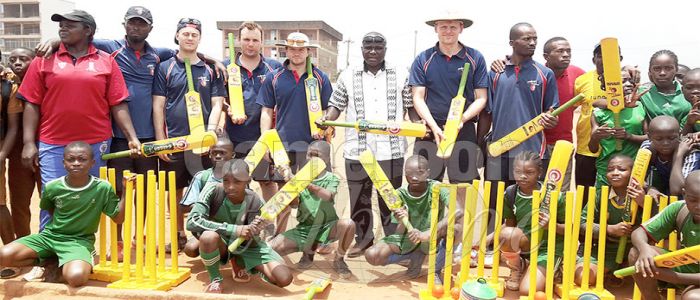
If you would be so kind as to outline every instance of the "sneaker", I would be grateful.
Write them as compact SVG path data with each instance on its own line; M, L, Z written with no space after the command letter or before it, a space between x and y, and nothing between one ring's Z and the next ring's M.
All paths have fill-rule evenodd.
M231 268L232 273L232 277L235 282L246 283L250 281L250 275L246 269L240 267L234 262L233 257L230 262L232 269Z
M25 281L32 282L39 282L44 281L44 267L38 266L34 266L28 273L23 276L23 280Z
M519 288L523 272L526 268L525 264L525 260L520 259L520 266L511 266L506 263L506 264L511 270L510 276L506 279L505 283L507 290L515 291L519 290Z
M207 293L213 293L220 294L222 293L222 289L221 284L222 284L222 280L221 278L217 278L213 280L212 280L210 284L206 287L204 292Z
M310 268L313 264L313 255L308 255L310 254L303 253L300 260L299 261L296 265L297 268L305 270Z
M178 234L177 243L178 248L178 252L181 252L184 248L187 242L187 238L186 235ZM172 252L172 244L170 243L165 245L165 252L169 254Z
M20 271L20 268L14 267L5 267L0 270L0 279L6 279L13 278L19 275Z
M346 279L346 280L352 277L352 273L349 268L347 264L344 260L344 259L341 258L339 259L334 260L333 265L332 265L335 272L337 272L342 279Z

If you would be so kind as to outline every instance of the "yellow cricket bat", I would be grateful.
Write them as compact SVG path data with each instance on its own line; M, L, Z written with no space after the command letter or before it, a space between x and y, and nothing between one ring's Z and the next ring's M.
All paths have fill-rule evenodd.
M367 149L361 153L359 159L369 177L372 181L379 194L385 202L388 208L393 211L403 207L403 203L397 191L392 186L390 181L375 158L371 150ZM407 232L413 230L414 228L410 223L407 216L400 219Z
M322 130L318 128L315 121L322 117L323 113L322 108L320 88L319 80L314 77L313 74L311 59L311 56L308 56L306 61L307 65L307 78L305 81L305 88L308 112L309 119L310 131L311 135L318 134L322 133Z
M188 58L184 59L186 71L188 91L185 95L185 102L190 134L197 134L206 131L203 114L200 94L195 90L190 62ZM200 154L208 151L208 147L198 148L192 149L192 153Z
M631 173L631 177L628 186L632 184L633 182L638 184L643 188L645 183L645 179L650 162L652 153L647 149L639 149L635 159ZM628 196L625 199L625 204L623 216L623 222L634 224L638 208L636 201L635 201ZM628 240L628 236L622 236L619 241L619 245L617 251L615 261L619 264L623 262L624 257Z
M311 283L310 286L305 289L307 293L305 295L303 299L304 300L311 300L314 298L315 294L323 292L331 283L331 282L330 278L318 278Z
M466 100L463 94L467 80L470 67L470 63L465 63L463 68L457 95L452 99L443 132L444 138L438 146L437 156L444 159L450 158L459 130Z
M547 214L549 213L549 209L550 201L556 201L559 199L551 199L551 195L553 191L557 191L561 189L569 162L573 153L574 145L570 142L563 140L558 140L555 145L551 156L544 183L541 190L542 198L540 208L540 212Z
M234 118L246 118L242 88L242 83L240 67L236 63L236 55L234 43L234 33L228 33L228 41L230 62L227 67L228 77L228 92L230 107Z
M281 168L288 168L290 162L289 158L276 129L269 129L262 133L257 141L248 153L244 160L249 166L249 172L252 174L257 165L258 165L268 151L269 151L276 167Z
M197 148L213 146L217 141L217 137L215 133L211 131L206 131L193 134L187 136L177 137L145 143L141 144L141 156L145 157L149 157L161 154L169 154L189 150L193 150ZM102 160L107 160L111 159L129 157L130 151L128 150L111 153L107 153L101 156Z
M618 42L616 38L603 38L600 43L603 62L605 91L607 98L607 108L614 113L614 127L620 127L620 112L625 108L622 81ZM622 149L622 141L618 139L616 141L616 148L618 151Z
M359 120L355 122L322 121L319 125L323 126L334 126L339 127L354 128L359 131L364 131L369 133L387 135L409 136L422 138L426 135L427 129L425 125L421 123L406 122L378 121Z
M321 158L312 157L303 168L298 171L296 175L283 186L279 192L278 192L261 207L260 215L262 219L269 221L274 220L277 216L280 213L320 174L326 169L326 165ZM228 251L233 252L245 241L241 236L228 246Z
M684 265L700 262L700 245L696 245L694 246L658 255L654 257L655 265L661 268L672 268ZM614 272L615 276L620 278L632 275L635 273L635 266L631 266L626 268L620 269Z
M529 121L510 133L498 140L491 143L488 147L488 152L492 157L496 157L516 147L524 141L541 132L545 128L542 124L542 114L541 114ZM551 113L553 116L557 116L570 107L585 99L584 94L579 94L555 110Z

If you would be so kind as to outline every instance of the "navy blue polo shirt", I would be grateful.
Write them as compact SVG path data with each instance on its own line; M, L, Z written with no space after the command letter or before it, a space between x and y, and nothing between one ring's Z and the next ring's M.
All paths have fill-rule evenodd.
M283 67L273 72L267 74L260 90L258 94L257 103L268 108L276 108L276 128L287 151L300 152L306 151L309 143L313 141L310 131L309 118L306 100L306 95L304 81L307 77L306 71L301 76L287 68L288 61L285 61ZM326 110L332 91L332 87L328 76L316 67L313 67L314 77L319 80L321 97L322 109Z
M184 62L175 57L163 62L158 66L153 84L153 95L162 96L166 96L165 111L165 118L168 137L175 137L189 135L190 133L186 107L184 97L188 90L186 72ZM199 92L202 104L203 117L204 125L207 125L212 106L211 102L211 98L217 96L226 97L226 91L222 77L217 78L213 67L200 60L198 63L191 66L194 85L195 90Z
M478 50L459 44L463 47L456 55L449 57L441 52L437 44L419 54L413 62L409 78L409 85L426 87L426 103L434 120L441 126L445 123L450 107L451 101L457 94L464 64L471 63L463 96L467 99L465 110L474 100L474 90L480 88L488 88L488 79L486 62L483 56Z
M146 42L144 49L144 53L137 52L129 46L127 39L115 40L96 39L92 41L96 48L111 54L117 63L123 75L129 94L128 105L131 118L137 137L141 139L150 139L155 137L152 116L152 88L155 75L155 70L160 62L170 59L177 53L174 50L165 48L153 48ZM118 138L125 138L125 136L117 124L113 117L112 122L113 135Z
M266 74L270 73L282 67L281 63L273 59L266 58L261 55L261 61L255 69L251 71L244 68L240 62L240 55L238 55L237 65L241 67L242 86L245 110L247 118L244 124L240 125L233 124L230 118L226 117L226 131L230 139L235 143L239 143L249 141L255 141L261 136L260 127L261 106L256 102L258 93L265 79ZM227 59L222 63L227 66L231 61Z
M523 62L518 66L507 64L504 72L500 73L489 71L489 98L486 110L492 114L492 141L498 140L543 112L559 105L557 82L553 71L541 64L530 59ZM528 139L504 155L512 157L523 151L532 151L544 157L546 145L544 134L540 133Z

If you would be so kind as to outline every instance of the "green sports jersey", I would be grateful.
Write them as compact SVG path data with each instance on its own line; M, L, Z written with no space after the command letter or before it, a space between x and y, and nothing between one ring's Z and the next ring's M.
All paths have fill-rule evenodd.
M654 242L661 240L666 239L673 230L677 230L677 216L679 212L685 205L685 201L678 201L669 205L663 210L642 225L650 237L654 238ZM678 249L686 248L700 244L700 224L694 222L692 214L691 212L682 222L679 234L679 244Z
M414 228L421 231L425 231L430 229L432 190L433 185L440 183L433 180L429 180L427 189L425 193L417 197L410 194L407 187L402 187L396 190L407 209L409 216L409 221ZM439 197L441 204L438 211L438 221L443 219L445 208L448 204L449 200L449 190L445 188L441 188L439 192ZM397 223L397 222L392 213L392 222Z
M94 235L98 228L101 214L103 213L110 217L116 216L119 212L119 200L112 187L108 182L91 176L87 185L78 188L69 186L66 181L66 175L47 183L41 196L40 209L53 211L52 218L44 229L49 233L61 236L74 236L88 239L94 242Z
M621 154L634 158L641 145L625 140L622 141L622 150L618 151L616 148L616 139L612 138L600 139L600 154L596 161L596 167L597 171L596 180L596 187L608 185L606 176L609 159L614 155ZM620 113L620 124L629 134L636 135L644 135L643 124L645 117L644 107L640 105L633 108L625 108ZM607 109L602 109L596 108L593 113L596 121L599 126L606 124L610 127L614 127L614 116L613 112Z
M300 225L310 226L315 225L319 226L339 219L338 218L334 205L334 200L328 201L324 201L319 197L305 188L299 195L299 206L297 212L297 219ZM335 195L340 181L338 176L330 172L325 172L325 174L312 181L313 184L326 190Z
M686 101L682 93L681 86L678 82L675 82L675 91L671 94L664 94L660 93L655 85L652 85L649 92L641 97L640 101L646 112L646 119L649 120L661 115L667 115L676 118L680 124L685 116L686 117L692 107L690 103Z

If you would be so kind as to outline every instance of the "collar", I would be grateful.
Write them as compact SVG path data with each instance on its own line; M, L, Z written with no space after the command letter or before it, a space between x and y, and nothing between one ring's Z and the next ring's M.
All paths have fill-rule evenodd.
M682 88L679 82L674 79L675 90L674 95L680 95L682 92ZM656 85L654 84L652 84L651 88L651 92L654 92L661 95L667 95L669 94L664 94L658 91L658 89Z
M386 61L383 61L381 66L379 70L381 71L385 71L387 67ZM363 71L365 72L369 72L368 67L367 69L367 65L364 61L363 63Z
M155 49L151 47L149 43L146 40L144 43L144 53L155 52ZM122 40L123 44L128 48L134 50L130 45L128 40L125 36Z
M198 63L194 64L191 64L191 66L196 66L201 67L206 65L206 64L203 59L202 61L201 58ZM178 61L176 62L184 64L184 60L180 59L176 54L175 56L172 56Z
M61 41L58 51L55 53L59 56L68 55L68 56L72 56L67 50L64 44ZM98 50L97 49L94 45L93 43L89 43L86 55L84 56L94 55L92 54L97 54Z
M283 69L290 72L293 71L288 68L290 61L291 60L287 59L283 62ZM316 70L317 68L313 63L312 66L312 72ZM306 67L303 69L305 70L302 75L301 73L300 76L307 73L306 71Z
M527 66L531 65L533 61L532 57L530 57L520 62L520 64L518 65L521 69L525 66ZM506 66L515 66L517 65L513 64L511 59L508 59L506 62Z
M264 68L265 64L265 59L263 55L261 54L260 53L259 58L260 60L256 69L252 70L253 72L259 70L260 68ZM242 52L237 52L236 55L236 62L235 62L238 66L243 67L241 61Z
M462 59L466 59L466 57L467 47L463 44L460 42L457 43L462 47L458 53L454 55ZM439 42L437 42L433 48L439 54L443 56L448 56L442 52L439 47Z

